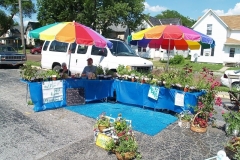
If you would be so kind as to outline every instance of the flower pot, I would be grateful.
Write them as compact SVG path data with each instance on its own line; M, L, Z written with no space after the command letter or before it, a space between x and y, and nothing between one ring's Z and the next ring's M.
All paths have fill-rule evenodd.
M101 133L102 133L104 129L109 128L107 126L99 125L98 124L98 128Z
M121 137L127 133L124 131L117 133L117 136L120 137Z
M134 158L135 156L135 152L127 152L122 155L121 153L117 152L116 151L116 156L118 160L130 160Z
M186 87L184 87L184 92L188 92L189 89Z
M53 81L57 80L57 76L56 75L52 75L52 79Z
M224 149L226 153L226 155L227 155L229 159L233 159L234 160L234 156L236 153L236 151L234 151L227 147L224 147Z

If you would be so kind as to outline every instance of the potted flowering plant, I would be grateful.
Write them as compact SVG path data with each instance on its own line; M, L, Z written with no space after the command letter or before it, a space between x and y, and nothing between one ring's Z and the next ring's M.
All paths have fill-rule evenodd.
M112 139L106 144L106 150L110 151L115 153L118 160L129 160L134 158L141 159L141 155L138 151L137 153L138 147L138 145L133 135L124 135L116 140Z
M214 120L212 116L217 112L214 109L214 104L220 106L222 102L220 97L217 97L218 89L219 85L220 87L220 82L216 80L217 79L213 76L213 72L208 69L204 67L201 73L201 77L198 78L199 85L200 84L201 84L203 95L199 97L198 104L198 105L194 110L196 114L191 125L191 130L198 132L205 132L208 124L209 119L210 120L212 120L212 124L214 124Z
M120 137L124 135L128 132L130 131L130 127L127 122L126 119L122 118L122 115L120 114L118 114L118 116L114 123L113 124L114 130L118 137Z
M103 113L101 113L97 119L97 120L94 126L95 130L97 127L99 131L102 132L103 132L103 130L109 127L110 127L110 120L107 116L106 118L106 115L104 111Z
M226 133L229 135L234 134L236 136L237 136L240 130L240 112L238 112L230 111L232 112L222 113L222 115L226 123L225 128Z
M228 157L235 160L239 160L240 158L240 138L238 137L234 137L232 138L225 144L224 149Z
M216 80L217 79L213 76L213 72L206 68L203 68L203 70L201 73L201 78L199 78L199 81L203 87L204 88L201 88L204 93L203 95L199 97L198 105L195 109L195 112L200 112L200 111L204 114L206 114L206 116L211 117L216 113L213 106L214 104L219 106L222 104L221 99L220 97L217 97L218 89L219 85L220 87L220 82Z

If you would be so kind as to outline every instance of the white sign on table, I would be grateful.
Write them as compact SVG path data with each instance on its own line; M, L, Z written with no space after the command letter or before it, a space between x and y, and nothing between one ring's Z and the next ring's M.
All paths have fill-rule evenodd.
M176 92L175 97L175 105L178 106L184 107L184 94Z
M159 87L154 86L150 86L148 94L148 98L149 97L155 100L158 100L159 92Z
M63 82L60 80L56 80L58 81L53 81L43 82L42 85L43 102L45 105L45 103L49 103L58 101L62 101L63 99Z

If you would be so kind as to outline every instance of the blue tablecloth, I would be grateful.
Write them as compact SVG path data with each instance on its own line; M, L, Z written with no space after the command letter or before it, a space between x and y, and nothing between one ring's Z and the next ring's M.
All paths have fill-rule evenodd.
M198 97L204 94L204 92L194 92L196 93L185 92L173 89L163 88L165 87L160 87L159 95L157 100L148 97L148 93L150 85L148 84L144 84L125 81L115 80L113 86L113 87L116 91L117 95L117 101L124 103L138 105L145 107L148 107L156 109L166 109L179 113L184 110L191 110L191 106L193 107L197 105L198 99ZM184 107L176 106L175 103L175 94L177 93L184 93Z
M32 101L34 105L33 111L41 111L49 109L53 109L62 107L66 106L66 90L69 88L78 88L83 87L85 91L85 99L87 102L96 100L100 100L107 97L112 97L113 95L112 88L113 80L93 80L73 79L67 79L63 80L63 100L61 101L53 102L44 104L43 102L42 87L42 83L45 83L43 82L28 82L30 95Z
M69 88L78 88L83 87L85 91L85 99L88 103L88 101L100 100L107 97L113 97L113 91L115 90L117 95L116 100L123 103L135 105L157 109L167 109L179 113L184 110L189 110L191 106L196 106L198 101L198 97L204 94L204 92L199 92L193 93L185 92L173 89L169 89L162 87L160 87L158 99L156 100L148 97L148 94L150 86L149 84L144 84L132 82L116 80L94 80L72 79L63 80L63 101L54 102L43 104L42 86L42 82L33 82L31 83L27 82L29 86L30 96L34 105L34 111L40 111L62 107L66 106L66 90ZM184 93L184 106L182 107L175 105L175 97L176 93Z

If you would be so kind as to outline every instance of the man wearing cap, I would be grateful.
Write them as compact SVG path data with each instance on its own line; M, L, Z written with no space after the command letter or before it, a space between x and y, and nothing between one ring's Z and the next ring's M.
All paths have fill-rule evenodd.
M92 58L88 58L87 61L87 65L84 69L81 75L83 77L87 76L87 73L94 73L96 76L96 71L97 67L91 64L93 64L93 59Z
M71 71L67 69L67 66L65 62L63 62L61 67L62 67L59 71L60 75L62 75L62 78L68 77L65 75L71 76Z

